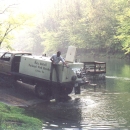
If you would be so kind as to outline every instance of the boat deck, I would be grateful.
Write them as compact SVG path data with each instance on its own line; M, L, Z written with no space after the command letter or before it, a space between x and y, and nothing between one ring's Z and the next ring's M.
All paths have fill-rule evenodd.
M87 76L88 75L92 75L95 76L93 75L105 74L106 72L106 63L105 62L101 62L95 61L93 62L83 62L84 64L84 68L83 68Z

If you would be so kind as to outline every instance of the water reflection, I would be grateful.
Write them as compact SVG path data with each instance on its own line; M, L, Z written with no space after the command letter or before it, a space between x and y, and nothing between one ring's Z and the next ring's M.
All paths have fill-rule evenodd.
M42 129L53 130L67 130L65 129L74 130L100 130L98 129L112 130L129 128L130 124L129 123L130 119L129 114L130 114L130 110L127 108L130 108L130 97L128 92L122 93L109 89L111 88L110 86L106 86L112 79L107 79L103 81L94 81L97 85L93 87L94 86L83 86L82 90L80 95L76 95L73 93L70 95L72 100L60 102L55 102L55 100L52 100L51 102L39 104L34 106L30 108L28 108L29 112L32 109L34 116L37 116L43 120L43 125Z
M37 111L39 113L40 111L41 115L41 119L42 117L44 121L43 125L43 129L54 129L71 128L80 128L81 114L82 113L81 110L82 107L80 106L82 105L79 98L75 98L73 101L73 99L67 102L58 102L58 103L54 101L52 101L48 103L39 104L38 106L33 106L33 110Z
M130 79L130 75L128 76L130 73L129 65L124 63L125 62L117 61L110 61L109 59L107 66L107 70L106 79L104 80L94 80L90 82L93 84L98 84L95 86L90 85L86 86L83 86L81 90L81 94L76 96L73 92L70 96L71 98L72 99L68 101L58 102L53 101L46 103L39 104L28 109L29 111L32 110L34 115L43 120L43 130L120 130L126 130L130 129Z
M126 80L130 81L130 78L126 77L122 77L112 76L106 76L107 79L111 78L117 80Z

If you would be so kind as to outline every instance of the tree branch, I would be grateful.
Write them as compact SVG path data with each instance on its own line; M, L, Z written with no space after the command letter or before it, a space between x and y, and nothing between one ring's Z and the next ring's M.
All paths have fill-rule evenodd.
M11 4L13 5L9 5L1 12L0 13L1 14L5 13L10 7L15 5L17 4Z

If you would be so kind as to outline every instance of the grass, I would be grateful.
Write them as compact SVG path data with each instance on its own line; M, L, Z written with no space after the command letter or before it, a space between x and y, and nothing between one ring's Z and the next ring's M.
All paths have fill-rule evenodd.
M0 130L41 130L42 126L42 122L41 120L34 117L28 116L24 113L26 113L24 109L25 108L13 107L15 106L10 106L0 103Z

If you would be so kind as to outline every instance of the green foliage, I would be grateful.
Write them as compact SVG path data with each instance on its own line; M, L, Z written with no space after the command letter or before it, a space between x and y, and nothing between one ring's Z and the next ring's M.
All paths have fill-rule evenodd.
M130 43L129 39L130 23L129 25L130 17L130 10L129 6L130 2L126 0L119 1L117 0L114 1L110 0L105 0L107 1L102 0L94 1L96 0L90 1L92 0L73 0L75 1L70 0L70 1L66 3L66 0L62 0L64 1L58 3L55 5L55 9L49 13L49 18L44 20L44 29L41 33L41 35L43 40L42 44L44 45L45 49L45 51L49 52L50 51L56 51L56 50L64 47L65 49L69 45L74 45L79 48L85 48L89 49L94 48L101 48L109 50L107 51L109 52L122 51L122 47L128 54L130 51L129 45Z
M117 37L120 41L122 44L123 50L125 50L125 54L130 53L130 23L129 25L130 19L130 10L129 5L130 7L130 1L125 0L120 2L119 1L120 7L120 11L118 16L117 17L119 24L117 33Z
M15 107L11 106L3 105L5 104L0 103L0 123L1 129L24 129L22 130L28 129L32 130L39 129L42 127L42 122L38 119L34 117L30 117L24 114L25 112L26 111L22 108Z
M3 2L2 4L1 2L0 7L2 7L0 11L0 47L1 45L8 49L12 49L11 45L12 41L15 37L16 33L17 33L18 29L22 29L22 27L26 25L26 26L31 24L28 22L30 18L31 20L32 16L26 14L26 15L21 13L20 15L20 13L16 13L17 8L12 8L16 5L15 4L3 6Z
M65 0L60 3L60 2L55 5L55 9L49 13L49 17L45 17L43 25L44 25L44 29L41 33L41 36L43 40L42 44L44 45L45 49L46 52L55 51L59 49L65 48L69 45L74 45L79 48L85 48L89 49L94 48L108 48L113 46L114 47L120 46L119 44L115 43L115 36L117 29L117 22L116 15L117 11L114 6L115 4L113 1L109 0L104 1L104 0L95 1L85 0L70 0L69 2L65 2L67 1ZM117 3L116 6L118 6Z
M108 53L120 52L124 52L129 54L130 50L130 23L129 25L130 19L130 0L97 0L58 0L54 4L46 14L42 14L42 19L41 23L37 25L35 29L31 33L33 34L26 38L25 44L27 41L27 50L39 53L38 52L37 47L41 53L42 52L50 54L54 53L58 50L65 52L66 48L70 45L74 45L78 48L95 49L99 50L107 50ZM14 31L18 28L21 29L22 25L25 25L30 16L20 14L14 15L12 12L11 15L7 15L6 19L0 19L0 44L4 42L6 47L11 48L11 39L13 39L12 35L13 29Z

